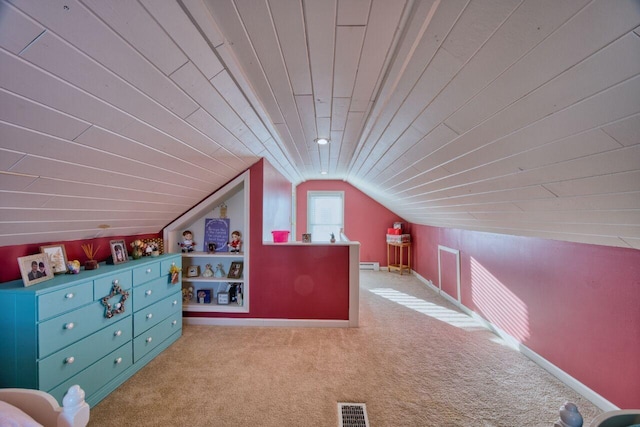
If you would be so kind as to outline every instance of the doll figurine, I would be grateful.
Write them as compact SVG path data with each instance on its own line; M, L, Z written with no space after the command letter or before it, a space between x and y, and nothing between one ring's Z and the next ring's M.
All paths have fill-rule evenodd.
M214 275L214 273L212 269L212 265L210 264L206 264L205 269L205 270L202 275L204 277L213 277Z
M193 235L191 231L189 230L185 230L182 235L183 235L183 242L177 244L182 248L182 252L193 252L196 242L193 241Z
M237 231L237 230L232 232L231 236L231 240L228 244L229 248L229 252L236 252L236 253L241 251L242 244L240 231Z
M218 263L220 264L217 264L216 269L213 277L220 278L226 277L226 272L225 274L224 268L222 263Z

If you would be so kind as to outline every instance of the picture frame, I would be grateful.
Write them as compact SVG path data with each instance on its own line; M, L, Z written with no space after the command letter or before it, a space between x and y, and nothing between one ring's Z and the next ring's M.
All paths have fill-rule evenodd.
M243 266L243 262L241 261L233 261L230 266L227 278L234 279L240 279L242 276Z
M228 305L230 301L229 300L229 292L218 292L217 297L217 304L222 305Z
M153 248L157 248L158 255L162 255L164 252L164 242L162 238L149 238L145 239L142 239L142 242L146 244L149 249L149 247ZM150 255L153 251L150 251L151 253L146 253L144 254L145 256Z
M65 246L62 244L52 245L40 246L40 252L47 254L48 259L50 267L53 274L62 274L67 272L68 270L67 266L68 260L66 253Z
M125 263L129 261L125 240L110 240L110 246L113 264L118 264Z
M311 233L303 233L302 236L302 242L305 243L310 243L312 242Z
M27 287L48 280L52 279L54 275L50 267L48 256L45 252L37 254L18 258L18 261L24 286Z
M196 265L192 265L187 267L187 277L196 277L200 276L200 267Z
M216 252L216 243L214 242L208 242L207 245L207 251L210 255L211 254Z
M212 289L199 289L196 293L196 299L197 303L202 304L210 304L211 302L211 298L213 291Z

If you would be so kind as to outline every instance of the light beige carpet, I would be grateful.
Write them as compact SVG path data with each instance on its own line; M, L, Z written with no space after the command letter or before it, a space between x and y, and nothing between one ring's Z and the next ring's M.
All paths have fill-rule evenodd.
M370 426L552 426L558 417L558 408L566 401L575 401L585 419L585 425L601 411L520 353L502 345L494 334L477 326L452 305L411 276L385 272L361 272L360 328L281 328L185 326L182 338L91 410L90 426L338 426L337 402L366 402Z

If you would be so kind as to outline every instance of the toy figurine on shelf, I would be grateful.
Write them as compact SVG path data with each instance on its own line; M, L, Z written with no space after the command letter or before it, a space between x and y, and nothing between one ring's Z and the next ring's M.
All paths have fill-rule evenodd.
M237 231L237 230L232 232L231 236L231 240L228 244L229 248L229 252L236 252L236 253L241 251L242 244L240 231Z
M183 239L181 243L177 244L182 248L182 252L193 252L196 242L193 241L193 235L191 231L190 230L186 230L181 234L183 235Z
M218 263L220 264L217 264L216 269L213 277L220 278L226 277L226 273L225 273L223 264L222 263Z
M212 269L212 265L210 264L206 264L205 266L205 270L202 274L202 277L213 277L214 275L214 273Z

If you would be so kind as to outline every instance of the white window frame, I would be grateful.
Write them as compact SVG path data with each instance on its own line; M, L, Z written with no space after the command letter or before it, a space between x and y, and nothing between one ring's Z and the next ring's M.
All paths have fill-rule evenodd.
M329 242L330 238L330 235L324 236L317 236L313 234L312 230L311 215L310 215L312 203L312 199L319 197L328 196L339 197L342 202L342 206L340 214L340 219L341 223L335 233L336 239L339 239L340 230L344 230L344 219L345 197L344 191L307 191L307 232L312 234L312 242Z

